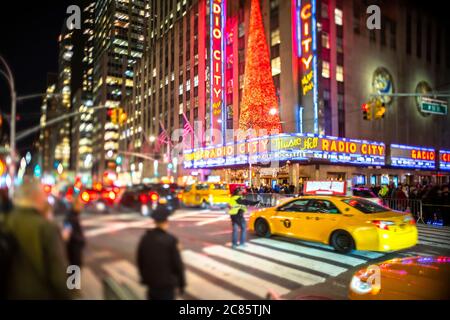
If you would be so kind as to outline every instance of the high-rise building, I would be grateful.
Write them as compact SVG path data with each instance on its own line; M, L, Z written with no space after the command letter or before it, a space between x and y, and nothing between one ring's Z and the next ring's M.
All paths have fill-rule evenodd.
M57 140L58 136L53 134L54 128L46 126L47 122L55 118L59 115L59 99L54 95L56 92L56 86L58 75L56 74L47 74L47 85L46 94L43 99L41 107L41 115L40 124L41 128L39 138L39 151L40 159L39 163L43 172L50 173L55 169L55 149L58 142Z
M75 30L76 41L76 59L77 64L76 68L81 71L78 75L80 81L76 83L72 98L73 111L81 113L77 116L72 118L72 142L71 154L72 168L82 180L86 184L91 184L93 148L93 71L93 51L94 29L94 13L95 3L92 1L85 1L82 16L82 26L81 30Z
M62 31L59 37L59 50L58 69L57 93L60 94L59 99L59 111L60 115L71 112L72 110L71 102L72 88L72 61L74 53L74 44L73 40L74 30L68 27L65 20ZM71 145L71 119L67 119L59 123L54 126L54 132L57 136L57 144L55 150L55 161L59 162L66 170L70 168Z
M94 116L93 161L93 169L94 179L101 180L105 171L115 171L119 148L119 140L118 125L111 120L112 110L123 107L127 97L131 96L133 84L133 67L137 60L142 57L145 41L145 21L149 7L146 0L100 0L95 2L94 18L93 59L94 64L93 75L93 106L104 106L108 108L96 112Z
M279 101L279 112L283 132L322 135L353 139L364 139L383 142L387 145L398 143L438 148L448 146L449 126L449 113L433 114L421 107L420 99L411 97L399 98L391 97L392 93L430 92L434 90L444 90L450 81L450 40L444 36L449 30L445 17L436 14L437 8L418 3L400 0L378 2L381 9L381 29L368 29L367 2L360 0L260 0L221 1L217 0L154 0L150 2L148 48L135 68L133 95L127 110L128 120L120 135L123 147L136 152L142 152L149 137L157 138L163 126L170 134L183 126L183 113L193 126L199 126L201 133L206 133L205 143L211 145L210 128L238 129L243 88L251 4L259 4L270 54L273 79ZM292 158L295 164L290 166L286 176L296 185L300 178L342 179L365 173L368 177L370 169L349 168L317 163L306 165ZM375 94L380 94L386 109L385 117L376 121L364 121L360 107ZM139 167L137 159L131 159L127 170L136 171L143 167L142 177L152 177L156 172L153 163L161 170L162 166L151 160ZM225 180L243 181L242 167L228 165ZM222 159L208 161L202 158L196 168L214 169ZM268 181L278 173L265 170ZM404 171L390 172L398 176L405 175ZM285 174L281 168L278 172L279 177ZM222 175L223 171L210 173Z

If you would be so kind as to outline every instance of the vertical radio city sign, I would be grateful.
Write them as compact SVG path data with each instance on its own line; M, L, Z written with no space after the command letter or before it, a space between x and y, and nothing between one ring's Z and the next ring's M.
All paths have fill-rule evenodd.
M210 110L211 114L211 131L215 129L220 129L224 137L225 130L225 92L224 88L225 80L225 68L224 64L225 60L225 44L226 8L226 0L210 0L210 59L211 63L210 70L210 86L211 106Z
M314 120L314 132L318 133L319 129L318 124L318 83L317 60L317 32L316 9L316 0L293 0L295 3L296 14L295 18L296 30L296 41L297 55L299 59L300 71L301 71L300 82L302 97L310 96L312 91L312 101ZM302 98L302 103L304 108L308 100Z

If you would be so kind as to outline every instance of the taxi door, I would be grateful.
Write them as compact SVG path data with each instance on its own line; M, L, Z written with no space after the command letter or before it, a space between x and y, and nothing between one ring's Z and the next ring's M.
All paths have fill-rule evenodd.
M301 215L303 215L302 223L304 226L302 234L305 239L323 242L328 242L328 238L331 233L339 223L342 218L342 215L338 208L334 205L332 201L323 199L310 199L308 203L305 212Z
M290 236L299 237L303 230L302 218L305 218L302 216L308 202L308 199L300 199L291 201L280 206L275 210L274 214L271 218L272 223L273 233Z

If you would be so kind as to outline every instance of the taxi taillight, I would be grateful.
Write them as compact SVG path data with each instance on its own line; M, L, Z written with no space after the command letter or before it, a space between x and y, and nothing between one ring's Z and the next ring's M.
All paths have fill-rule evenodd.
M372 223L378 227L380 229L385 230L389 230L389 226L395 225L395 223L391 221L377 220L373 220Z

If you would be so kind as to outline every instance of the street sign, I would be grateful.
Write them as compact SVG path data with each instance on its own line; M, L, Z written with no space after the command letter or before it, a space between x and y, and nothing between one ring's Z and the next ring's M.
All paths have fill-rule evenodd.
M421 100L421 111L424 113L428 113L440 115L447 115L448 110L447 101L428 98L426 97L422 97Z

